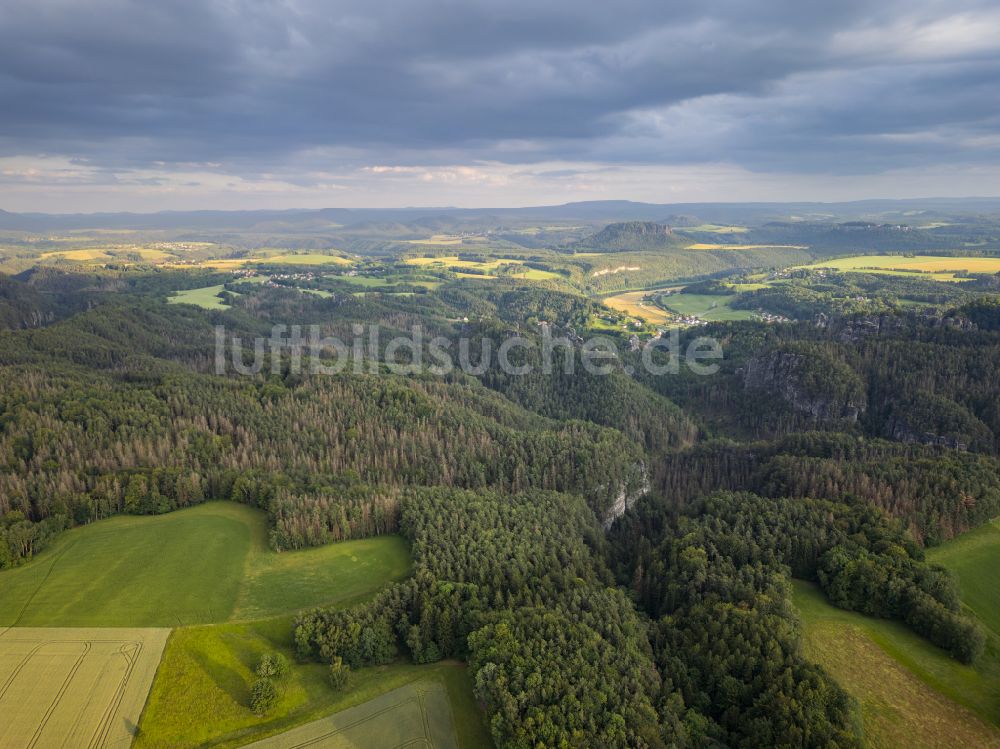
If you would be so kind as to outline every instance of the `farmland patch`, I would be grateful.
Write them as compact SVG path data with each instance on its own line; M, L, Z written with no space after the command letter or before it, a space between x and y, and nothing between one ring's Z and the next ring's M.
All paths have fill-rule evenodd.
M65 747L126 749L130 746L169 631L165 629L97 629L13 628L0 633L0 743L6 749L36 747Z

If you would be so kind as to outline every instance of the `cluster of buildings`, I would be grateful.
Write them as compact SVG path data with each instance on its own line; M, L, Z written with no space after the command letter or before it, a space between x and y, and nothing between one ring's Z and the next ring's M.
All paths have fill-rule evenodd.
M762 310L758 310L754 313L754 317L760 321L767 323L786 323L791 322L794 320L785 316L768 312Z
M675 318L675 322L683 326L699 326L706 325L709 323L702 319L692 315L679 315Z

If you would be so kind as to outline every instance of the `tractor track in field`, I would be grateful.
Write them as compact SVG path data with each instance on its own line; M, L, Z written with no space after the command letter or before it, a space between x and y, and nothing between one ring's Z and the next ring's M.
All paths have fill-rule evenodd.
M51 575L54 568L68 551L76 545L77 541L73 540L54 557L45 575L25 602L11 627L17 627L27 611L30 605L39 592L44 586Z

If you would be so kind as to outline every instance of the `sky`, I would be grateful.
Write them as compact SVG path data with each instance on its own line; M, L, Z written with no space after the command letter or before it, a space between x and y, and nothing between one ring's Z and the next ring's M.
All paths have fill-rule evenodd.
M0 5L0 210L58 212L409 206L503 207L604 199L678 202L1000 195L1000 7L995 0L841 0L819 3L790 0L615 0L155 0L4 0Z

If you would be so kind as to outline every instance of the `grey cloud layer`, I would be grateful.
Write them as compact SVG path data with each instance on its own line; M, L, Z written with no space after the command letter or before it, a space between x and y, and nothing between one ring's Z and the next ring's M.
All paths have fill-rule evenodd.
M573 160L612 163L730 162L752 169L857 172L912 166L914 161L980 163L1000 160L1000 13L993 2L764 2L567 2L282 1L126 0L5 0L0 9L0 154L52 153L81 157L113 168L145 166L153 162L223 162L236 173L278 172L304 151L321 166Z

